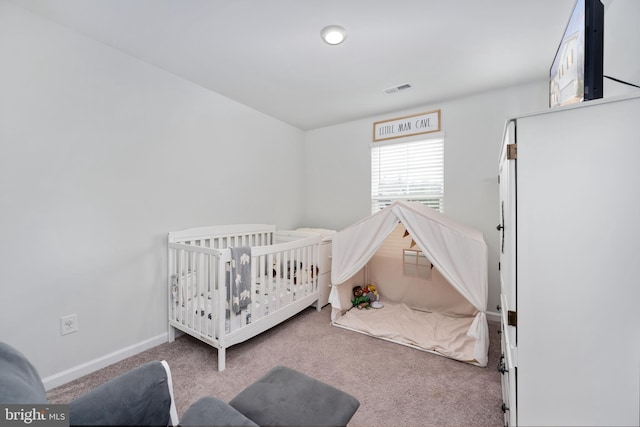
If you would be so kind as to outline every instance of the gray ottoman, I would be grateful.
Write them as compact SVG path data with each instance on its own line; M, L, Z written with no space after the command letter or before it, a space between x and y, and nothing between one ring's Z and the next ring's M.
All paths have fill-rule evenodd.
M338 389L299 372L283 366L277 366L244 390L229 402L230 405L260 426L346 426L360 405L359 401L352 396Z
M259 426L247 418L232 407L219 399L208 396L200 399L188 408L188 410L181 416L180 423L180 427L213 425L218 426L251 427L257 427Z

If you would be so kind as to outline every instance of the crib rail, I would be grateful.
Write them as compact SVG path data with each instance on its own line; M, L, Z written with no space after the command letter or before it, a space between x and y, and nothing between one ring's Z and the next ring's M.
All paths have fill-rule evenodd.
M257 224L249 225L245 224L243 225L200 227L169 233L169 242L177 243L181 243L205 247L222 249L231 247L271 245L274 241L274 235L276 231L275 226L262 224Z

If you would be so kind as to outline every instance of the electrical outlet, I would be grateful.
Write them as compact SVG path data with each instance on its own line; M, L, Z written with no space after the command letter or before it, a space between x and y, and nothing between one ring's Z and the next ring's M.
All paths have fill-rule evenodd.
M60 318L60 327L61 335L66 335L72 333L78 332L78 321L77 314L73 314L65 316Z

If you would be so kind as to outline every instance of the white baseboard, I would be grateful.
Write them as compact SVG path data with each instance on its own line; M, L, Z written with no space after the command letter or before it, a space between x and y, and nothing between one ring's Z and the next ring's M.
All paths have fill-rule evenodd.
M47 391L91 373L103 368L166 342L168 338L167 332L122 349L116 351L61 372L54 374L42 379L44 386Z

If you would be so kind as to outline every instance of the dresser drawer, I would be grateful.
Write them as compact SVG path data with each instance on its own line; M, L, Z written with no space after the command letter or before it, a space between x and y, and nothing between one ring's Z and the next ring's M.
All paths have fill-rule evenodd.
M319 273L323 274L331 271L331 256L332 246L331 242L322 242L319 247Z

